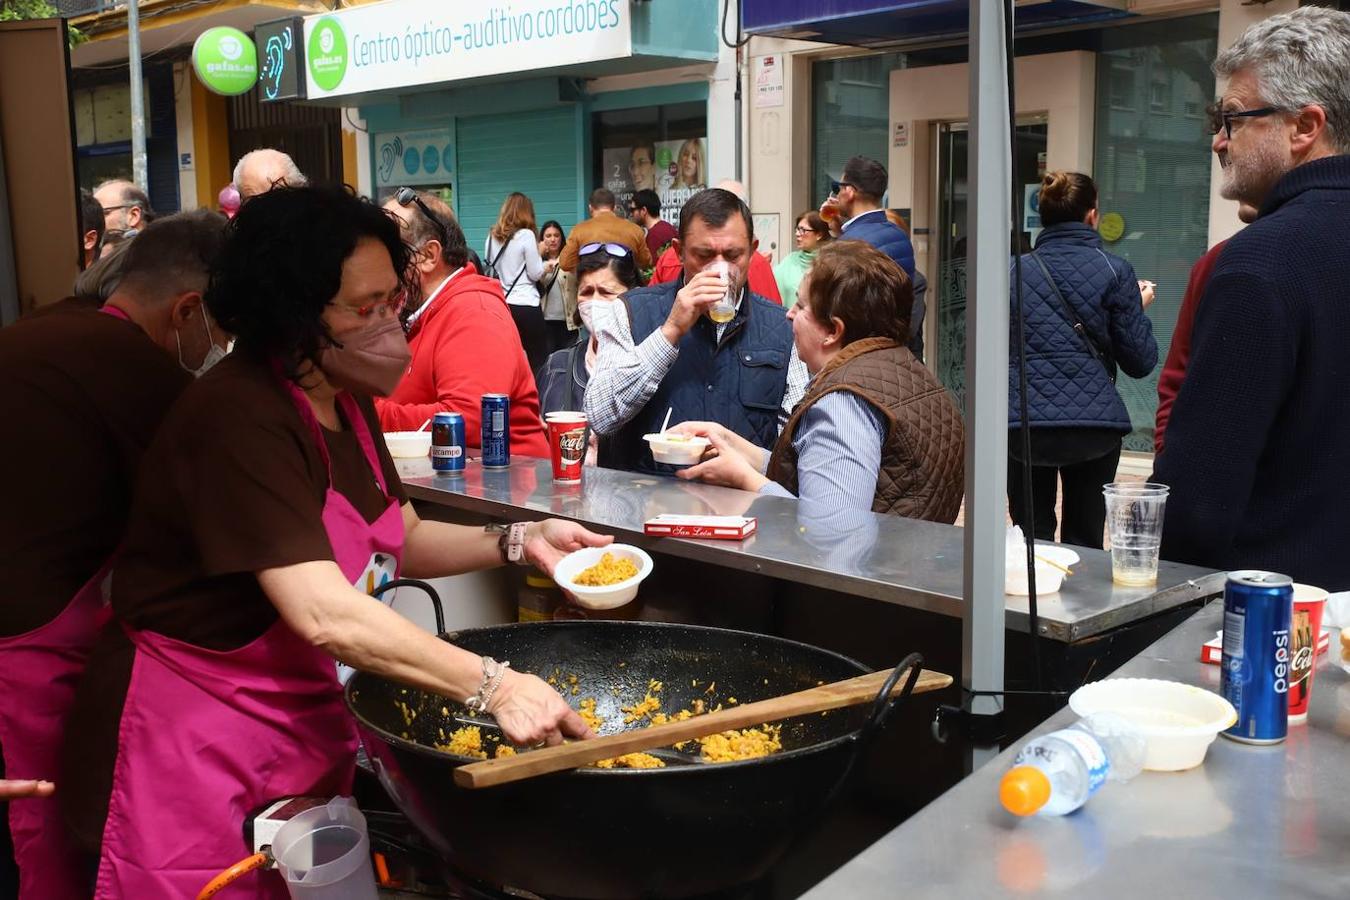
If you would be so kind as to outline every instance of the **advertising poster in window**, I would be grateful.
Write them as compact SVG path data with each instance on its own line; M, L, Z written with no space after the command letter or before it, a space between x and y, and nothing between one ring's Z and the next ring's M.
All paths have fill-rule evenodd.
M594 120L597 173L596 184L608 188L616 195L616 214L630 219L634 196L641 190L654 190L660 203L662 220L678 225L680 207L696 191L708 185L705 103L683 103L640 109L608 111L595 114Z

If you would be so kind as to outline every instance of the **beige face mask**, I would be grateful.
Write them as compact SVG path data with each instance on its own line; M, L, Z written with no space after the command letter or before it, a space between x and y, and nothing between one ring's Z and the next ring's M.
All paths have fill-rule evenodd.
M332 335L333 344L323 349L319 361L320 368L334 385L350 391L385 397L394 391L411 360L411 355L402 326L396 317L391 316L370 324L364 323Z

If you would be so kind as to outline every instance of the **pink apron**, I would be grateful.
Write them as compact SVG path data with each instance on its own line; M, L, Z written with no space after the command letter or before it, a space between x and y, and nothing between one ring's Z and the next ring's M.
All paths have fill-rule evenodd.
M110 559L76 594L55 619L27 633L0 639L0 697L21 699L0 705L0 746L3 750L6 778L56 781L65 724L76 686L99 632L109 617L102 587L113 565ZM32 798L9 802L10 826L20 873L20 898L36 900L64 900L88 897L88 884L77 853L64 830L57 798ZM104 306L101 312L130 322L123 310Z
M137 650L120 726L119 746L98 874L96 899L191 898L215 875L253 851L241 839L245 817L273 799L291 795L328 796L351 793L358 740L353 720L344 705L334 659L306 643L280 619L256 640L237 650L216 653L150 632L126 628ZM332 488L331 465L319 425L302 391L286 380L297 409L311 431L330 473L322 520L341 571L358 589L367 590L395 577L403 542L402 510L394 498L374 524L368 524L348 500ZM260 871L246 875L217 895L221 898L286 898L286 887L277 871ZM358 439L382 492L388 493L374 440L354 399L344 392L337 399Z

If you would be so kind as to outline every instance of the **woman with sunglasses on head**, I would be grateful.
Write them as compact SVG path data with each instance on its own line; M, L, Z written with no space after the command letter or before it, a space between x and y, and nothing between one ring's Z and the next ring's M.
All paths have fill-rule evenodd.
M490 271L485 273L497 277L502 283L507 304L518 330L532 371L538 368L547 357L547 334L536 283L545 275L546 267L541 256L533 203L526 195L513 191L505 200L486 242L484 259Z
M631 289L643 286L641 276L637 269L632 251L625 245L613 243L592 243L580 248L575 276L578 284L576 314L580 327L576 342L570 347L553 353L536 375L542 413L583 410L586 387L595 365L598 349L593 323L597 314L608 315L608 305ZM586 464L595 464L595 434L591 433L592 446L588 448Z
M82 741L68 751L61 782L67 822L85 848L99 856L96 898L192 897L209 877L240 858L239 832L248 814L277 797L350 794L358 742L354 722L343 703L338 661L483 709L517 745L588 737L589 729L556 691L540 680L455 647L412 624L370 593L397 577L436 577L523 561L550 571L565 552L609 540L558 520L509 526L505 534L420 519L409 503L379 431L370 395L390 392L409 362L398 312L411 288L409 256L397 223L379 207L337 188L276 189L249 201L235 218L206 296L214 318L238 337L236 352L187 389L148 451L111 591L116 622L96 645L70 721ZM277 872L248 873L233 889L243 896L284 899L288 891Z

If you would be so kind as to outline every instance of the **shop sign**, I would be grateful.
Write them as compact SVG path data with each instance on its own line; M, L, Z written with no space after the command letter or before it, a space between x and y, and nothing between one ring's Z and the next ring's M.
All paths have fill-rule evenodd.
M297 17L259 24L254 31L255 42L262 59L259 77L261 100L268 101L295 99L304 99L304 80L300 70L301 52L300 48L303 32L303 19Z
M755 58L755 80L756 90L754 104L756 108L770 108L784 106L784 89L783 58L779 56L763 56Z
M218 26L207 29L195 41L192 52L193 68L203 85L213 92L224 95L240 95L250 90L258 80L257 50L253 42L243 31L230 27Z
M449 128L414 131L386 132L374 135L375 184L377 188L417 185L440 185L450 183L453 159L450 132Z
M308 98L338 96L450 82L477 77L566 66L633 55L630 4L625 0L516 0L498 5L448 3L441 0L402 0L398 2L366 4L306 18L304 28Z

